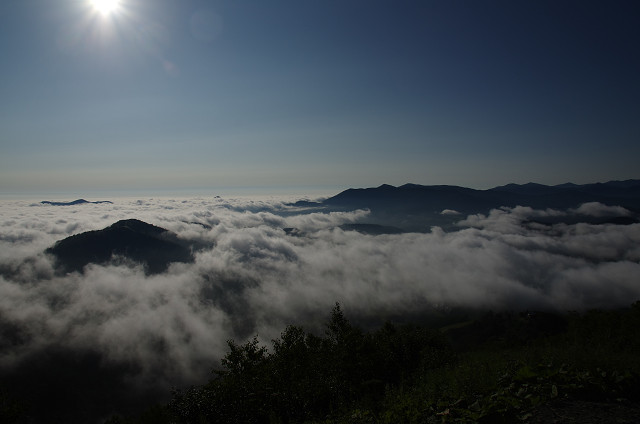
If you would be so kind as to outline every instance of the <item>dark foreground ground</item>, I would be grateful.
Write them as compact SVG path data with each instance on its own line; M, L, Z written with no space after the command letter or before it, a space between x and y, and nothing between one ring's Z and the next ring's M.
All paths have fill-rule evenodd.
M636 302L630 308L559 314L532 311L491 313L460 317L447 325L391 323L366 331L350 322L338 305L331 312L323 333L311 333L298 326L287 327L269 349L256 338L242 345L229 340L227 353L218 370L202 369L203 376L211 376L207 384L176 390L168 403L139 405L139 412L91 421L112 424L156 423L320 423L325 424L386 423L526 423L640 423L640 318L640 303ZM43 397L40 405L32 402L28 407L5 386L0 399L0 423L22 423L89 422L74 419L73 410L83 406L70 401L65 412Z
M577 400L560 400L558 401L552 401L538 407L531 411L531 416L522 422L526 424L568 424L572 423L595 424L631 424L640 422L640 406L637 404L626 404L618 403Z

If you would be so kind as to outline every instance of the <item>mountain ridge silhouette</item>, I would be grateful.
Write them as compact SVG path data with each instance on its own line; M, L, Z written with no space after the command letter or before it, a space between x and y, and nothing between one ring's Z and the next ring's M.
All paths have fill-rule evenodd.
M84 199L78 199L73 201L67 202L46 201L42 201L39 203L43 204L55 206L71 206L83 204L113 204L113 202L109 201L88 201Z
M164 272L172 262L193 262L191 248L179 240L175 234L163 228L135 219L128 219L119 221L104 229L85 232L70 236L57 242L45 252L54 256L59 269L64 272L83 271L84 267L90 263L99 264L105 264L116 262L121 258L142 264L147 274L156 274Z
M485 190L481 190L452 185L432 185L406 184L397 187L387 184L372 188L350 188L321 202L322 205L332 207L367 208L375 212L404 211L440 212L445 209L453 209L462 213L478 213L501 207L529 206L535 208L558 208L563 209L575 207L588 202L598 202L613 206L621 206L637 212L640 208L640 179L580 185L569 183L552 186L534 183L520 184L509 184Z

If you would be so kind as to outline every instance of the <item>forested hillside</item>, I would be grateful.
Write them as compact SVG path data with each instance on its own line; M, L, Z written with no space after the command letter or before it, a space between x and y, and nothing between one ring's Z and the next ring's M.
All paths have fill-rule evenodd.
M314 335L297 326L287 327L269 350L255 338L242 346L230 341L221 369L213 371L210 381L204 385L176 391L168 405L153 407L139 417L112 417L109 424L158 422L199 423L432 423L449 422L480 423L513 422L542 422L544 411L580 402L585 412L593 404L598 411L606 404L612 419L622 419L639 411L637 404L640 391L640 336L636 330L640 324L640 302L627 309L611 311L596 310L562 315L535 312L486 314L478 319L438 329L389 323L374 331L366 332L350 323L338 304L332 311L324 334Z

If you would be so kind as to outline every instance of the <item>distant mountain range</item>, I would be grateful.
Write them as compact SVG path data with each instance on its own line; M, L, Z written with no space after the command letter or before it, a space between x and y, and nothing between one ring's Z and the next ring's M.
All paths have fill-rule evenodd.
M418 211L439 213L446 209L454 210L464 214L483 212L500 207L529 206L535 208L554 208L563 209L576 207L587 202L598 202L609 205L621 206L637 212L640 208L640 179L602 183L579 185L569 183L552 186L532 183L524 184L510 184L486 190L481 190L449 185L427 185L407 184L397 187L385 184L375 188L348 189L323 201L322 205L333 207L360 208L367 208L375 212L413 212Z
M111 204L114 202L108 201L95 201L91 202L84 199L78 199L73 201L67 202L44 201L41 202L41 204L45 204L55 206L70 206L84 204Z
M136 219L120 220L105 229L77 234L59 241L45 252L55 257L57 266L64 272L81 271L88 263L104 264L119 260L129 260L144 265L146 274L155 274L164 272L172 262L193 262L193 257L190 247L179 240L175 234L163 228L152 225Z
M637 223L640 212L640 179L581 185L569 183L551 186L533 183L523 184L510 184L485 190L480 190L450 185L429 185L407 184L397 187L386 184L372 188L351 188L320 202L300 201L293 204L296 206L321 210L342 211L360 209L370 209L369 224L400 228L404 231L428 231L435 225L448 229L457 228L454 223L470 214L487 213L492 209L503 207L527 206L537 209L545 209L549 208L562 210L576 208L585 203L596 202L611 206L621 206L631 211L635 217L619 217L581 218L580 222L601 223ZM371 234L372 228L345 228ZM383 228L378 232L387 233Z

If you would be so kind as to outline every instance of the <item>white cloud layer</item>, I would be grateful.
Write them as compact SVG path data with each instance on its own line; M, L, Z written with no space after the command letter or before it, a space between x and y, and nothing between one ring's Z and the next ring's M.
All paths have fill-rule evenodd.
M368 211L299 213L283 200L213 199L195 198L187 199L115 199L113 204L56 207L17 201L0 203L0 324L18 327L21 341L0 346L0 367L12 367L30 354L56 345L74 349L98 349L108 361L139 364L135 384L178 385L199 382L224 352L227 338L240 341L257 333L264 342L277 337L287 324L304 323L311 326L324 320L337 300L351 316L367 319L406 314L420 314L438 307L457 307L507 309L530 308L560 310L625 306L640 298L640 225L542 224L536 218L574 214L630 216L630 211L589 203L572 212L540 211L522 207L494 210L488 215L471 215L461 222L459 231L446 232L436 227L430 232L373 236L338 229L339 224L367 222ZM192 264L173 264L165 274L148 276L138 267L90 265L83 274L56 275L49 258L41 252L58 240L80 232L103 228L121 219L135 218L175 231L180 237L213 246L200 251ZM292 227L302 230L295 236L282 229Z

